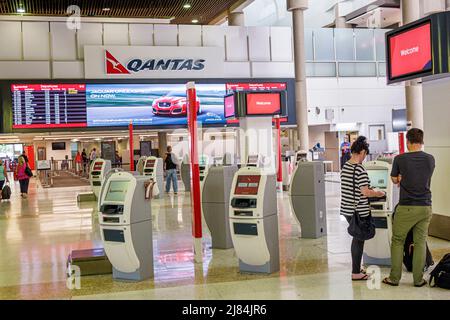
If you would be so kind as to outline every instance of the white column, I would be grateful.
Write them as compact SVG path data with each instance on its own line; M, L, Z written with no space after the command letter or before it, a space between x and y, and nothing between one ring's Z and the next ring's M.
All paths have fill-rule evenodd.
M228 25L231 26L245 26L245 19L244 12L240 11L236 11L238 12L230 12L228 15Z
M309 150L309 141L308 122L306 80L305 63L305 49L304 26L304 11L308 9L308 0L287 0L287 9L293 13L293 27L294 49L295 74L296 80L296 103L297 123L300 145L300 150Z
M351 25L347 23L345 17L341 16L340 15L339 3L336 3L335 8L335 27L338 28L351 28Z
M446 10L449 11L450 11L450 0L446 0Z

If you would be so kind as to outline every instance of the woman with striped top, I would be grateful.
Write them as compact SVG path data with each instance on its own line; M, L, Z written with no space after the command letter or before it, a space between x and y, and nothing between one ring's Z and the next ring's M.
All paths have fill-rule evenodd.
M365 137L361 136L351 145L351 159L344 164L341 173L341 207L340 212L347 220L350 223L352 217L355 212L360 215L361 219L365 219L369 218L371 214L368 197L381 197L385 195L384 192L371 189L370 182L367 172L362 164L369 152L369 146ZM364 241L353 238L351 247L352 263L352 281L363 280L368 280L369 276L361 269L361 264L364 247Z

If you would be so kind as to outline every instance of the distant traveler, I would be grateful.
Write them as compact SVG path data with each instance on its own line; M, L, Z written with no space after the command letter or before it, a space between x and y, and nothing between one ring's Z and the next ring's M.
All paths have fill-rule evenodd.
M87 172L86 167L88 163L89 160L88 159L87 154L85 149L83 149L81 156L82 156L83 168L83 172L85 173Z
M6 166L3 160L1 158L0 161L0 200L1 198L1 191L6 182L9 182L8 176L7 175Z
M413 276L414 286L421 287L428 283L423 278L424 269L426 260L426 242L430 220L432 215L432 196L430 188L431 180L435 167L435 160L433 156L422 151L424 140L424 133L421 129L413 128L408 131L406 136L407 140L407 148L409 152L396 156L393 163L391 177L393 183L400 185L400 198L399 203L396 209L393 224L393 231L391 247L391 257L392 263L390 275L382 281L383 283L394 286L398 286L402 273L402 266L404 247L404 243L411 228L413 232L414 251L413 258Z
M30 178L26 173L28 166L23 156L19 156L18 160L18 164L16 170L16 174L18 178L20 186L21 197L26 198L27 198L29 183Z
M122 166L121 165L122 160L120 156L118 151L116 149L115 154L115 165L118 167Z
M89 157L90 161L90 165L97 157L96 152L96 148L94 148L91 152Z
M342 143L340 147L341 149L341 169L342 169L344 165L351 157L351 144L350 144L348 136L346 135L344 138L344 142Z
M79 151L78 150L76 157L75 156L76 171L78 175L81 175L82 169L82 162L83 160L81 155Z
M172 181L174 192L174 194L177 194L178 190L177 171L177 166L179 162L178 157L172 152L172 148L173 147L169 146L167 148L167 152L164 159L164 166L167 174L166 181L166 192L168 193L170 190L170 182Z
M369 146L365 137L361 136L351 145L351 158L344 165L341 172L341 207L340 212L347 220L350 223L355 212L360 215L361 220L370 219L371 213L368 197L382 197L386 194L381 191L375 191L370 188L370 182L367 171L362 165L363 161L369 152ZM364 280L368 280L369 278L365 271L361 269L361 265L365 241L353 238L351 246L352 266L352 281Z

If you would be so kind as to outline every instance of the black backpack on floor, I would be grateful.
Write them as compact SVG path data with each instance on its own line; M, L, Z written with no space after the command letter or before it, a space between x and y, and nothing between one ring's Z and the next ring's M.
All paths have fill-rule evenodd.
M2 190L1 191L1 196L2 194L1 200L9 200L11 196L11 190L8 184L5 184Z
M406 238L404 246L403 263L407 270L407 271L412 272L413 256L414 252L413 239L413 232L414 231L410 230ZM434 263L431 253L427 244L426 245L426 258L425 269L427 269L431 266L435 264Z
M430 274L430 278L429 282L430 286L434 287L436 286L441 288L450 289L450 253L447 253L442 259L436 266Z

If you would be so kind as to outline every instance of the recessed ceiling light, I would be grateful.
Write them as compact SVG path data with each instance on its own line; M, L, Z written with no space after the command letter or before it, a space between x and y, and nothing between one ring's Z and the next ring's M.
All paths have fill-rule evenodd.
M106 7L101 10L105 11L110 11L111 9L107 7Z
M17 9L17 13L25 13L26 12L24 8L21 7Z
M188 3L182 6L184 7L182 8L186 9L190 9L191 8L191 4Z
M197 23L200 21L198 19L194 19L193 18L192 23Z

